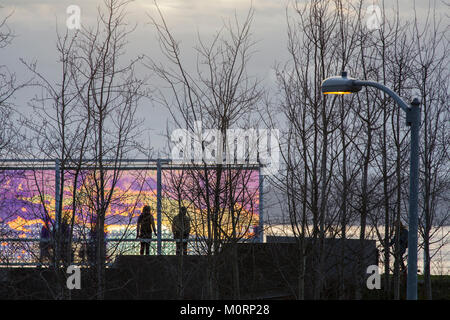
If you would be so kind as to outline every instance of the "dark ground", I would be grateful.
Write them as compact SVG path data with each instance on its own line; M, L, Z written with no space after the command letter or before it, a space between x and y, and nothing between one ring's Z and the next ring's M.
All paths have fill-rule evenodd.
M106 270L106 288L105 299L195 299L207 299L206 276L207 257L187 255L181 259L177 256L118 256L115 266ZM239 271L240 299L295 299L298 288L298 264L295 244L282 243L239 245L238 255L239 259ZM56 279L55 272L47 268L2 268L0 272L0 299L54 299ZM330 254L325 265L327 271L324 283L324 299L353 299L355 283L355 265L351 252L346 258L345 282L346 290L344 296L340 293L335 264L341 261L339 254ZM228 254L217 256L218 272L218 299L236 299L233 285L232 260ZM95 285L95 275L90 268L82 268L81 273L81 290L71 290L71 299L94 299L96 290ZM450 276L432 276L433 300L450 300ZM312 298L312 263L307 263L305 283L307 300ZM369 290L365 288L363 292L363 300L386 299L383 290ZM376 263L376 253L372 250L375 244L369 243L371 254L367 261L367 265ZM419 275L419 299L423 299L424 295L423 277ZM62 273L64 284L66 274ZM340 252L334 248L334 252Z

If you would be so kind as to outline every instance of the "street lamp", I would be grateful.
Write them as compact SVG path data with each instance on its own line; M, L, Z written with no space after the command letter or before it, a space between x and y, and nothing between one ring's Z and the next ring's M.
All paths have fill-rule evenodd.
M410 192L408 225L409 223L408 242L408 263L407 286L407 300L417 300L417 261L418 227L418 196L419 174L419 129L421 120L419 104L419 100L416 98L411 102L411 108L393 91L387 87L377 82L348 78L346 72L342 72L341 76L327 78L322 83L321 89L324 94L348 94L360 91L363 86L374 87L388 94L406 114L406 124L411 127L410 175Z

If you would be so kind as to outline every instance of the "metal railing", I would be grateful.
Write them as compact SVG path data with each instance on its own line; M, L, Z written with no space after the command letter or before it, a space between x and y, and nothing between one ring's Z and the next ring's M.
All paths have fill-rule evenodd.
M161 174L163 170L183 170L202 169L206 167L212 169L217 168L217 165L208 165L200 163L182 164L175 163L170 159L121 159L118 167L116 166L109 168L116 170L157 170L157 183L157 213L156 217L157 231L157 251L161 255L162 219L162 178ZM60 184L61 162L59 159L0 159L0 170L55 170L55 206L58 208L55 216L56 228L58 228L61 218L61 207L59 203L61 188ZM227 165L226 167L247 170L258 170L259 178L259 206L258 210L259 218L259 241L263 242L264 236L263 232L264 228L264 198L263 189L264 177L261 173L261 169L265 165L258 162L248 162L244 164ZM91 162L95 164L95 160L89 159L83 159L81 170L92 170L97 169L91 165ZM108 162L115 163L115 159L104 159L105 166L103 166L103 170L108 170ZM76 169L70 167L70 161L65 165L65 170Z
M44 260L41 254L42 250L41 245L47 243L53 243L50 239L30 238L4 238L0 240L0 267L25 266L47 266L52 262L46 255ZM106 265L111 266L118 255L140 255L140 244L144 242L150 243L149 255L158 255L157 247L155 244L159 239L149 239L112 238L105 239L106 255ZM159 240L163 243L161 247L162 255L176 255L176 242L188 242L187 255L204 253L201 244L203 240L196 238L184 239L162 238ZM72 239L71 254L72 258L70 264L83 266L87 266L91 265L89 255L85 250L89 250L89 246L94 246L96 242L84 239Z
M156 223L157 227L156 238L147 240L151 243L151 252L160 255L175 252L176 240L167 237L163 238L162 217L162 179L161 174L163 170L186 170L203 168L205 167L202 163L182 164L173 163L170 159L122 159L120 162L120 167L111 167L112 169L123 170L156 170L157 174L157 188ZM18 265L22 266L39 264L38 260L40 248L39 244L43 242L41 238L5 238L0 240L0 266L9 265ZM57 230L61 222L61 206L59 203L61 188L60 183L61 165L61 161L57 159L0 159L0 170L48 170L55 171L55 207L57 208L55 216L55 227ZM227 165L229 167L240 169L259 170L259 224L258 241L262 242L264 238L263 229L264 231L263 186L263 176L261 173L261 169L264 165L260 163L248 163L241 165ZM129 252L135 252L139 253L139 243L144 241L140 239L118 238L106 238L106 244L116 242L127 249L125 243L129 243ZM201 252L201 240L195 239L189 239L188 252ZM96 163L94 160L82 160L82 170L91 170L95 169L90 162ZM10 257L9 251L5 255L5 251L11 250L17 252L16 257L22 257L19 259ZM71 243L78 244L82 242L86 242L86 239L73 239ZM106 158L103 169L108 170L108 161ZM71 170L70 161L64 170ZM217 165L207 165L207 167L212 169L217 167ZM19 243L15 245L11 245L11 243Z
M150 255L176 255L176 242L187 242L187 255L202 255L206 254L206 238L200 237L184 239L165 238L155 239L109 238L105 239L106 253L106 259L105 264L108 268L113 265L116 257L120 255L140 255L140 244L144 242L150 243ZM26 267L48 266L52 263L48 257L44 260L41 255L41 244L49 243L53 243L51 239L31 238L0 238L0 267ZM70 265L90 266L93 257L89 257L87 252L82 253L82 250L88 250L89 246L95 245L95 241L83 239L72 239L71 254ZM237 242L259 242L259 238L251 238L249 239L242 239ZM158 247L153 243L161 241L161 253L158 254Z

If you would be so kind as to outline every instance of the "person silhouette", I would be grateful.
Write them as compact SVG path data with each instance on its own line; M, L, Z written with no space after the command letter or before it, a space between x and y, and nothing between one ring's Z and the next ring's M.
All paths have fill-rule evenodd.
M399 221L397 221L396 226L397 229L395 234L393 238L389 244L389 246L393 246L394 248L393 252L394 252L395 263L399 265L401 267L401 271L405 273L406 267L404 263L403 255L404 255L408 246L408 231L404 225Z
M97 240L97 236L96 225L97 221L96 217L92 217L91 222L91 223L88 234L88 241L86 245L87 247L86 251L87 255L88 264L92 266L95 265L96 259L95 261L96 256Z
M156 229L153 217L151 213L151 207L147 205L148 206L144 206L141 214L138 219L137 224L137 231L136 238L148 239L152 239L152 231L156 233ZM144 254L149 255L150 243L147 241L141 241L140 256Z
M98 230L98 215L92 215L90 223L90 228L88 232L87 251L88 264L92 266L96 265L97 261L99 245ZM106 239L107 235L106 226L104 226L103 235L103 242L100 252L101 255L106 255Z
M51 245L50 241L51 241L50 220L46 215L43 220L43 224L40 233L40 237L41 241L39 242L40 254L40 263L42 264L44 261L44 259L51 260L50 251Z
M71 237L69 219L67 216L64 216L61 222L60 227L60 248L61 259L64 263L68 263L70 264L73 259L72 250L70 243Z
M174 237L176 241L176 255L187 255L187 241L185 241L189 238L190 230L190 219L188 215L187 216L187 211L186 207L181 207L180 213L173 218L172 225L172 230Z

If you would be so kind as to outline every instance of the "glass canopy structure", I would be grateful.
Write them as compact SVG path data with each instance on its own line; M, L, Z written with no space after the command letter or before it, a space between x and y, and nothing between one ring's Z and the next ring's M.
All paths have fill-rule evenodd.
M189 238L189 254L203 254L210 235L207 231L207 225L215 222L220 224L221 236L224 242L231 240L244 241L263 241L263 178L260 164L231 165L175 164L169 159L134 159L117 162L104 160L101 171L97 162L87 160L77 166L65 164L53 159L0 159L0 265L4 266L41 264L40 248L44 242L42 231L47 227L50 233L70 227L73 259L74 263L84 263L83 252L90 239L98 208L100 194L98 185L103 185L103 192L107 197L103 203L107 203L105 210L105 238L108 264L119 254L138 254L140 239L136 239L136 223L144 205L149 205L156 224L157 234L151 239L146 239L151 245L151 254L175 254L175 242L171 229L171 222L181 206L186 206L191 220L191 230ZM213 204L218 204L217 210ZM100 171L102 180L100 184Z

